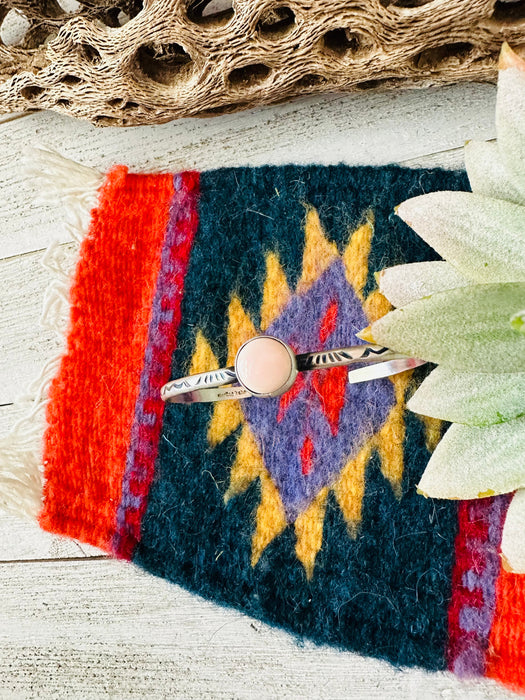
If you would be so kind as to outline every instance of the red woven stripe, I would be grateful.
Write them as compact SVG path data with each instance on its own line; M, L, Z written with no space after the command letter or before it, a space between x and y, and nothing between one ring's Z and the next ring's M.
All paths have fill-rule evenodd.
M51 387L44 444L45 481L43 509L40 516L41 526L50 531L82 540L108 550L115 528L115 515L121 496L122 481L148 333L148 327L173 188L172 175L128 175L125 167L117 167L109 174L100 194L100 204L93 214L89 232L81 247L80 257L71 291L71 319L66 353Z
M141 520L146 509L150 486L153 478L164 409L165 405L160 396L160 388L170 378L172 357L177 340L185 278L194 236L198 225L197 207L199 192L199 174L195 172L185 172L174 175L174 194L170 208L170 217L163 245L162 260L158 276L153 306L145 361L140 382L140 390L135 410L135 418L123 477L122 496L117 515L117 527L112 547L117 556L130 559L141 536Z
M525 689L525 575L513 574L502 569L497 584L496 609L489 642L489 649L487 660L486 675L501 682L515 690L523 693Z

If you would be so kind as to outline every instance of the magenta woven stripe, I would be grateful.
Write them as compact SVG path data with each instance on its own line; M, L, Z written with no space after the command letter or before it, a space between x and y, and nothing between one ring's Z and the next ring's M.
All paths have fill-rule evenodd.
M140 387L122 485L122 496L117 512L116 533L113 540L113 550L116 556L131 560L136 545L140 540L141 521L146 508L149 489L154 473L164 409L164 403L160 398L160 387L170 379L172 354L175 348L180 320L185 277L194 236L198 225L199 174L193 171L174 175L174 195L170 207L170 217L161 256L161 263L150 321L147 347L140 382Z

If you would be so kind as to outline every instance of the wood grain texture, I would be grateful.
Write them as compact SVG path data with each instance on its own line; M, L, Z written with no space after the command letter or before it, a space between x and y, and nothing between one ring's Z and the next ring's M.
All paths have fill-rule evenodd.
M196 115L225 114L256 105L275 103L295 96L331 91L366 91L380 87L395 89L402 85L428 86L467 80L495 80L497 58L504 39L517 47L523 44L525 32L521 7L516 11L497 0L441 0L410 2L403 0L286 0L285 6L275 0L234 0L225 13L211 14L208 1L157 0L146 3L130 0L123 6L119 0L85 1L68 14L58 3L39 0L5 0L0 5L0 21L12 7L18 9L27 24L15 46L0 41L0 110L50 109L88 119L101 126L159 124L170 119ZM131 20L121 26L117 16L124 6Z
M32 561L74 559L89 557L105 557L105 553L94 547L68 539L56 536L41 530L36 522L1 513L0 518L0 564L18 561Z
M85 700L109 698L339 698L347 700L385 700L430 699L493 700L514 697L491 682L464 683L449 674L430 674L417 670L397 670L384 663L309 643L301 645L285 633L256 622L238 612L222 608L199 599L176 587L125 564L108 560L9 564L0 566L0 696L24 698L79 698Z
M44 248L53 240L68 241L69 237L60 227L56 207L39 203L39 195L25 175L21 166L23 152L29 146L46 145L75 160L103 171L117 163L127 164L132 170L155 171L172 171L195 168L201 170L227 166L299 163L387 164L391 162L420 161L421 157L462 147L467 139L488 139L494 137L495 87L487 85L468 84L424 91L402 91L365 95L312 97L295 102L212 119L187 119L156 127L147 126L130 129L107 128L103 130L53 113L38 113L0 125L0 142L4 147L0 170L0 258Z
M0 260L0 277L2 284L0 291L0 326L2 330L0 334L0 404L11 403L23 393L30 382L37 377L46 361L57 353L60 345L53 331L43 329L40 325L40 320L45 291L52 278L47 270L41 266L42 251Z
M7 435L14 422L22 418L26 411L26 407L23 405L13 405L11 402L6 404L0 404L0 439Z

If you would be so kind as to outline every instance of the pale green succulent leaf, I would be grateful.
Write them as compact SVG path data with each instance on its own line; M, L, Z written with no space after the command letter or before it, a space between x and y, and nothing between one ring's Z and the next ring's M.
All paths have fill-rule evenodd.
M525 573L525 489L518 489L514 495L507 511L502 535L501 550L504 568L515 573Z
M499 71L496 110L496 127L499 149L506 168L512 175L513 183L521 189L525 189L525 62L507 47L502 52Z
M466 500L511 492L525 485L525 460L523 456L523 438L525 434L525 418L518 418L511 421L485 427L470 426L454 424L447 431L432 455L417 488L425 495L436 498L457 499Z
M428 376L408 402L408 408L416 413L451 422L477 426L483 426L508 421L525 414L525 372L501 374L459 372L439 366Z
M525 335L514 330L508 320L517 310L525 306L525 283L508 283L462 287L434 294L388 313L371 325L371 336L375 342L407 355L429 361L459 371L493 372L500 373L525 371Z
M450 265L443 261L431 261L394 266L384 270L378 275L379 290L394 307L400 307L430 294L466 285L469 282Z
M525 206L466 192L434 192L405 201L397 209L397 214L462 275L471 281L480 283L525 281Z
M492 198L501 199L521 205L525 205L525 187L521 188L506 168L500 155L498 146L496 142L481 142L471 141L466 144L464 150L466 167L472 191L477 194Z

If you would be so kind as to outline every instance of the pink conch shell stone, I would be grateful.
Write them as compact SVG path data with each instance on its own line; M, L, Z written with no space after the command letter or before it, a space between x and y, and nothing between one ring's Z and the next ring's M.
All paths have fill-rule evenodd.
M275 393L287 384L294 369L293 361L285 345L272 337L259 336L250 341L240 349L237 355L235 365L237 377L242 384L252 393L266 395Z

